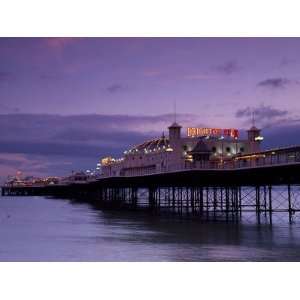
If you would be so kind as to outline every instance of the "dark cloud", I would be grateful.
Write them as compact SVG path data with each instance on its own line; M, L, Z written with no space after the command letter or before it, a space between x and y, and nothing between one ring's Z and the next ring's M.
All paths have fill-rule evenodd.
M215 68L218 72L228 75L230 75L234 73L239 71L240 69L240 68L237 62L233 60L229 61L228 61L223 64L220 65Z
M291 120L284 123L276 124L272 124L274 125L268 127L262 128L261 133L264 139L261 145L262 149L269 149L281 147L287 147L292 146L299 145L300 125L300 120ZM247 134L246 130L240 130L240 136L246 138Z
M114 152L124 150L130 145L147 138L152 134L149 131L144 133L137 131L139 127L147 126L150 121L151 117L145 117L144 123L141 117L94 115L68 116L46 115L13 114L7 115L0 115L0 125L1 131L0 152L52 155L84 156L90 154L95 155L105 148L107 152Z
M259 82L257 85L260 87L262 87L274 89L280 89L284 88L289 85L294 84L299 84L299 82L295 80L291 80L286 78L270 78Z
M110 93L115 93L120 92L126 90L127 90L127 86L126 86L119 84L113 84L109 86L105 89Z
M291 123L293 124L289 124L278 126L272 126L265 129L262 133L265 138L263 144L264 148L276 148L279 146L284 146L299 145L300 125L300 120L296 120L298 121Z
M135 132L138 134L152 133L156 134L167 128L174 119L173 114L168 114L153 116L137 115L139 116L121 115L81 115L67 116L40 114L8 114L6 115L0 115L0 131L2 140L18 140L24 138L38 141L43 140L49 141L54 140L64 140L68 138L74 140L91 141L98 140L102 137L106 140L111 140L113 136L120 133ZM183 125L198 121L199 118L195 115L189 114L177 114L177 120Z
M260 107L252 109L253 108L248 107L241 109L236 112L236 117L240 118L243 117L251 117L252 115L253 112L255 116L259 118L272 118L280 116L284 116L288 114L288 111L284 110L277 109L270 106L261 105Z
M281 123L286 121L290 119L289 117L289 113L287 110L283 110L279 109L269 106L261 105L261 106L254 108L247 107L242 109L237 110L235 116L238 118L244 118L245 120L245 124L250 124L252 121L252 115L255 119L255 121L259 126L266 127L273 125L275 123Z

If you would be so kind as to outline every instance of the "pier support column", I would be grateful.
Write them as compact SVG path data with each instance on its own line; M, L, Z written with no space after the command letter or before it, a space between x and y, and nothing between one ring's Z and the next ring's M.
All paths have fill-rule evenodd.
M202 217L203 213L203 208L204 210L203 205L203 187L200 187L200 214Z
M240 217L241 219L242 213L242 193L240 185L238 188L238 195L239 201L238 199L239 203L239 211Z
M264 213L266 217L267 209L267 188L265 185L263 188L264 193L263 191L264 197Z
M272 187L270 184L268 188L269 194L269 216L270 224L272 224L272 210L273 212L272 205Z
M175 213L176 209L176 192L175 187L172 187L172 212Z
M214 218L216 217L217 203L217 188L214 187L213 190L213 208Z
M288 186L288 208L289 218L289 222L292 223L292 211L291 196L291 187L289 183Z

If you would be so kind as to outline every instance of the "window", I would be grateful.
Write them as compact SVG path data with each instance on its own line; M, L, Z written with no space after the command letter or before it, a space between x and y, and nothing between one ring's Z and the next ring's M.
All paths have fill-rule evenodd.
M241 147L240 150L240 152L244 152L244 147Z
M216 149L217 151L216 147L212 147L212 152L215 153L216 153Z
M230 147L226 147L226 152L229 153L230 151Z
M183 150L186 151L187 149L187 145L183 145Z

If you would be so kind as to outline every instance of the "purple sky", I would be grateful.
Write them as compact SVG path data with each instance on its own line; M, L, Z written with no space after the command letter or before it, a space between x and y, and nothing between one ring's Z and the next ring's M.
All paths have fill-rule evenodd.
M172 121L173 103L177 103L178 120L185 126L237 127L244 129L249 127L251 110L255 110L257 126L264 128L265 146L299 144L300 108L298 101L300 77L300 38L294 38L22 38L0 38L0 153L0 175L4 176L21 168L25 173L46 174L62 174L74 169L92 167L102 155L112 154L119 155L132 144L160 133Z

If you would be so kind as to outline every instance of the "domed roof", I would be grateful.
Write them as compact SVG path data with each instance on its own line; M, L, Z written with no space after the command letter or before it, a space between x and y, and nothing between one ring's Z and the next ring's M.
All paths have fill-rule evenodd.
M169 140L163 136L161 138L150 140L136 146L132 148L129 152L134 152L147 150L148 151L152 151L155 149L167 148L169 145Z

